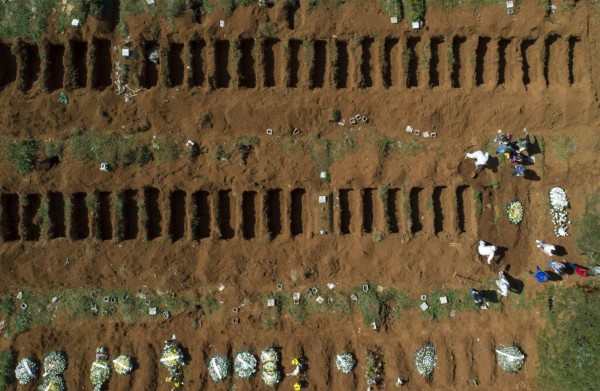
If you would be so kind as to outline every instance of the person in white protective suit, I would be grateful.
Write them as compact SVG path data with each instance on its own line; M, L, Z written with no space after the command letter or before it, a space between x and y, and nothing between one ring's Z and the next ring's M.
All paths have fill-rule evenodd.
M489 244L482 240L480 240L478 246L478 251L481 256L487 257L487 264L491 264L492 261L495 254L497 250L497 247L491 244Z

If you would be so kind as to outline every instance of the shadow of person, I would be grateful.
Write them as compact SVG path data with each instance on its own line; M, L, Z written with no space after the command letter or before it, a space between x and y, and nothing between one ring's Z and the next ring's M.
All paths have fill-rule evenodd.
M492 303L498 303L499 301L498 295L497 291L493 290L484 290L480 292L483 294L485 300Z
M555 245L555 248L554 255L561 257L563 257L567 255L568 253L564 247L559 245Z
M499 159L498 158L494 156L490 156L486 165L486 168L490 170L494 173L497 173L498 171L499 163Z
M496 253L495 253L498 257L495 262L498 264L505 258L505 255L509 248L501 246L496 246Z
M504 275L506 279L509 283L510 285L509 289L510 291L515 293L520 294L523 292L524 286L524 282L521 280L515 278L508 274L508 270L510 269L510 265L507 265L507 266L504 271Z
M542 178L538 176L536 172L530 169L525 169L524 173L523 175L524 179L534 181L540 181L541 179Z
M549 271L549 270L545 272L550 276L550 281L562 281L563 279L560 275L552 271Z

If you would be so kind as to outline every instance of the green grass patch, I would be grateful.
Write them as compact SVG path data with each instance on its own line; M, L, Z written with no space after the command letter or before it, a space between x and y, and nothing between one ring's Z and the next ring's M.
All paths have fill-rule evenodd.
M553 136L550 141L550 148L553 153L557 158L562 159L568 158L574 156L577 147L570 138L564 135L559 135L557 136Z
M421 311L422 316L429 320L438 321L449 317L452 311L461 312L473 312L478 311L478 308L471 296L469 291L465 290L434 290L428 297L426 302L430 307L425 311ZM447 297L447 304L442 304L439 299L443 296Z
M11 141L3 142L0 147L4 155L4 159L10 162L21 175L25 175L34 171L36 167L37 155L40 145L40 141L30 140L20 140L18 141Z
M576 242L579 249L588 254L593 258L595 258L597 254L600 254L600 192L596 191L588 196L586 204L585 212L579 221L575 222L576 232Z
M378 0L386 14L391 17L397 17L399 21L400 20L402 19L403 15L403 10L401 2L398 0Z
M143 12L147 10L147 5L146 1L134 0L121 0L120 5L120 12L122 16L127 16L131 15L133 16Z
M67 290L55 292L24 292L22 300L16 301L12 294L0 295L0 311L6 321L5 334L11 336L25 332L36 326L43 325L47 326L52 324L55 318L71 320L77 320L95 317L113 318L131 324L143 320L158 319L164 310L176 313L190 311L198 305L207 313L211 315L215 310L214 297L208 296L193 301L185 298L173 297L169 295L147 292L144 299L140 298L136 292L114 289L96 291L84 290ZM149 307L157 307L157 316L149 315ZM21 302L28 304L26 310L20 307ZM53 304L52 297L58 298ZM215 307L218 311L218 300Z
M0 390L6 390L14 381L14 360L15 356L13 351L9 350L0 350Z
M409 21L410 22L419 20L422 21L424 20L425 10L426 6L425 5L425 0L406 0L405 5L407 8L407 13Z
M539 358L538 371L538 381L542 389L550 391L559 390L584 391L597 389L599 381L597 370L600 360L600 311L598 304L600 300L600 288L597 284L565 289L553 289L552 307L548 306L546 312L548 324L539 334L538 341Z
M58 2L54 2L46 0L33 0L31 1L4 1L0 2L0 36L15 39L20 38L29 43L37 43L48 24L49 17L54 8L58 7Z
M110 132L105 133L95 129L89 131L73 130L69 153L74 159L85 162L94 161L99 163L106 162L113 168L120 166L128 166L134 164L143 165L148 162L148 148L143 146L143 144L132 137Z
M309 155L311 158L316 169L320 171L328 171L330 166L337 160L343 156L350 149L348 144L344 141L338 141L327 139L318 138L317 136L313 136L309 148Z
M425 147L420 140L410 140L403 142L389 137L376 131L371 138L371 142L376 148L381 159L384 158L393 153L403 156L413 156L425 150Z

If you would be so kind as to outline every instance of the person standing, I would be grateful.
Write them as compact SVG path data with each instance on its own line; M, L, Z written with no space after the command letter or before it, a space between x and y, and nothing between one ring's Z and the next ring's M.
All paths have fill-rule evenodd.
M530 274L536 278L538 282L544 283L550 280L550 275L547 273L543 271L538 267L536 265L536 271L535 273L531 271L530 270Z
M472 174L471 176L472 178L476 178L479 173L485 168L489 159L489 154L488 152L484 153L480 150L479 150L472 153L467 153L465 158L475 159L475 170Z
M482 240L480 240L479 243L478 247L478 251L481 256L487 257L487 264L491 264L493 258L497 250L496 246L489 244Z
M557 248L553 245L548 243L546 243L540 240L536 240L536 246L546 254L549 256L551 256L555 255L556 249Z

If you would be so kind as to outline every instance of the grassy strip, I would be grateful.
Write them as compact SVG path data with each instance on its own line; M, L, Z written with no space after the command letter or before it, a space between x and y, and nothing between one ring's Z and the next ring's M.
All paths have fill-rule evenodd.
M33 140L20 140L18 141L11 141L0 143L0 149L3 151L4 159L12 163L16 169L21 175L25 175L35 170L38 150L40 149L40 142Z
M425 0L408 0L406 1L408 20L409 18L409 22L416 21L423 21L425 13Z
M17 300L13 294L0 295L0 313L5 320L5 335L10 336L25 332L38 325L51 325L54 318L68 319L72 320L99 317L119 319L129 324L150 319L154 316L149 315L149 308L155 307L159 317L164 310L173 313L197 313L198 306L207 314L211 314L219 309L219 303L212 292L203 297L197 296L192 300L168 295L147 292L143 294L122 290L99 290L95 291L83 290L66 290L58 292L24 292L22 300ZM22 303L28 304L26 309L21 308ZM57 298L56 302L52 303L53 296Z
M399 21L400 20L402 19L403 15L403 10L401 2L398 0L378 0L386 14L391 17L397 17Z
M413 156L425 150L424 144L418 140L412 139L405 142L402 142L397 139L393 139L377 131L375 131L372 136L371 141L373 145L377 148L380 157L384 158L393 153L394 153L400 156Z
M6 1L0 2L0 36L13 39L20 38L27 42L34 43L38 42L42 34L46 29L49 17L54 8L58 7L58 2L53 2L45 0L34 0L32 1Z
M194 324L199 323L201 315L210 315L219 310L220 305L215 293L211 291L206 296L195 295L193 299L148 292L144 293L120 290L67 290L59 292L24 292L22 300L17 300L13 294L0 295L0 315L5 321L4 334L9 337L24 332L38 325L51 325L54 318L73 320L97 317L117 319L130 324L155 318L165 310L175 314L194 314ZM278 329L285 314L301 325L310 317L316 315L324 315L347 319L352 318L358 311L365 325L370 326L374 324L379 328L384 326L392 318L398 320L408 309L415 308L421 302L410 298L408 293L392 288L383 288L370 283L370 288L365 292L362 287L339 291L317 286L317 293L301 294L298 305L294 303L293 294L279 291L250 297L251 303L266 303L269 298L275 299L275 307L264 307L259 315L264 329ZM431 320L441 320L450 315L451 311L475 311L476 308L468 292L460 290L438 290L428 296L429 309L422 313L425 318ZM149 310L152 306L157 308L157 316L149 316ZM448 297L448 303L443 305L438 302L441 296ZM493 309L501 310L501 304L492 304ZM320 295L325 301L320 304L316 300ZM26 309L21 308L22 303L28 304ZM53 304L53 297L57 298Z
M562 159L568 158L574 156L576 152L577 147L569 137L565 135L559 135L553 136L550 140L550 148L553 153L557 158Z
M2 391L7 389L13 383L14 379L14 375L13 371L14 365L14 352L10 350L2 350L0 353L0 390Z
M539 333L538 344L540 361L538 367L538 381L542 389L550 391L559 390L580 391L597 389L598 383L597 369L600 358L600 311L598 304L600 297L600 287L597 283L562 290L553 288L548 291L548 305L544 307L548 325Z
M588 254L591 258L595 258L600 252L600 192L596 191L588 196L585 212L579 221L576 222L575 227L577 228L576 237L576 242L579 249Z
M38 141L34 140L0 141L0 147L4 160L9 161L22 176L47 166L47 162L58 163L65 157L83 162L108 163L110 170L135 165L141 167L153 161L161 164L175 161L183 155L191 162L195 162L199 156L208 152L208 147L184 145L183 140L177 140L169 136L155 136L149 144L142 141L138 136L113 132L102 132L94 127L89 130L73 127L67 140ZM327 172L332 164L339 159L357 150L359 146L356 129L351 128L344 131L341 137L336 139L325 139L316 134L308 141L291 137L282 137L279 141L282 153L287 156L294 154L307 154L312 160L318 170ZM382 159L393 153L400 156L413 156L425 150L425 146L421 141L413 139L403 142L376 131L366 140L376 147ZM242 165L246 165L248 157L260 144L260 138L256 136L238 136L230 142L216 145L213 156L220 161L227 161L236 156L240 156ZM147 131L150 126L146 124L132 131L139 132ZM337 109L332 112L337 119L340 114Z

